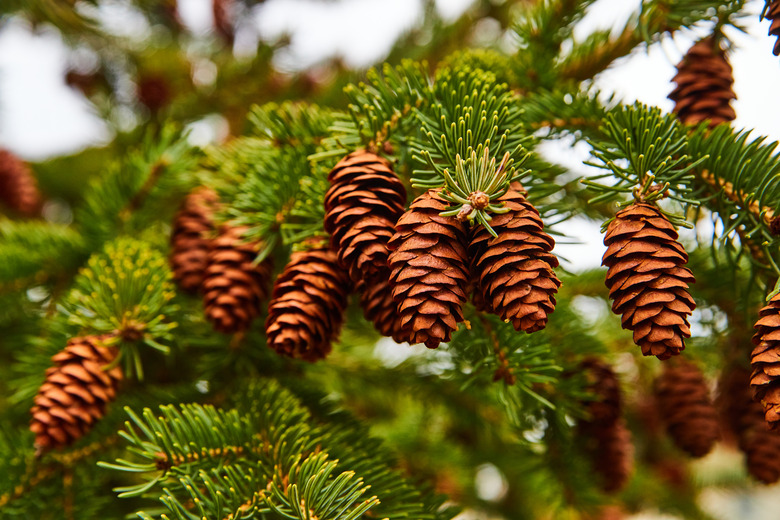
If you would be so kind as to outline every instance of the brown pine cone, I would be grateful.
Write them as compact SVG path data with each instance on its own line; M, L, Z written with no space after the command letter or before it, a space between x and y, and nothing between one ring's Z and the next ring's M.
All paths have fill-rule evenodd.
M356 291L360 296L360 302L365 318L374 324L376 330L385 336L390 337L399 343L410 341L409 334L401 328L396 304L393 298L389 278L376 278L372 280L362 280L356 284Z
M585 450L591 461L593 471L599 476L601 487L606 493L615 493L621 490L629 480L634 468L633 445L630 432L626 426L624 419L620 418L616 421L604 424L591 424L586 428L580 430Z
M68 446L88 433L96 422L104 416L108 403L114 400L123 377L122 369L118 366L106 369L117 357L118 347L103 345L110 335L71 338L63 350L53 357L54 366L47 369L46 378L34 400L34 405L31 410L32 417L30 428L35 435L35 445L39 453Z
M211 241L207 267L203 278L204 306L205 314L216 330L225 333L233 333L247 330L253 319L259 314L261 302L268 296L268 287L272 274L272 265L269 257L257 264L254 263L261 245L257 242L247 242L242 238L246 228L238 227L224 226L218 236Z
M410 343L423 343L429 348L435 348L443 341L449 341L452 333L463 319L462 307L466 300L466 291L469 279L467 266L466 237L467 230L465 224L452 217L443 217L438 214L447 209L447 204L438 194L439 190L430 190L415 199L410 208L398 221L395 234L388 244L391 251L388 261L391 271L390 280L393 298L398 306L401 327L408 333Z
M598 358L585 358L578 367L588 380L587 390L595 396L595 400L582 402L587 418L578 422L577 429L583 442L583 449L590 460L593 470L600 476L602 489L609 493L617 492L624 486L633 470L633 447L630 434L622 417L622 401L619 382L610 365Z
M475 229L469 247L469 254L471 258L471 271L481 290L484 304L505 321L511 320L516 330L531 333L542 329L546 326L548 315L554 311L556 301L554 297L561 283L551 268L559 266L557 258L551 252L555 241L544 231L539 212L525 198L520 183L514 183L508 192L498 199L511 211L492 216L491 226L498 236L494 237L482 226Z
M406 193L402 183L385 159L364 150L358 150L348 155L335 166L328 176L331 185L324 198L325 214L324 227L331 236L331 246L337 252L340 261L349 272L352 279L356 283L363 279L387 279L389 272L387 268L387 243L393 235L396 222L404 212L406 201Z
M212 0L212 12L214 24L214 28L216 32L227 44L232 46L234 40L235 34L234 22L236 5L234 0Z
M644 203L635 203L618 212L609 225L603 242L608 248L603 257L602 264L608 267L606 279L610 299L614 300L612 307L613 312L622 315L622 327L633 331L634 342L640 346L644 355L655 355L662 361L680 353L684 348L684 338L691 336L687 318L696 306L688 291L688 284L696 281L689 269L683 267L689 258L683 247L676 240L678 236L673 226L654 206Z
M595 357L588 357L579 364L579 372L584 374L587 380L589 393L595 396L594 400L583 403L588 418L587 423L608 424L616 422L621 417L622 401L620 387L618 379L611 366L607 363Z
M657 401L659 414L666 425L668 433L676 445L693 457L702 457L710 452L715 443L720 437L717 413L712 403L704 376L693 363L680 361L680 362L664 364L662 374L656 379L654 391Z
M38 190L36 181L28 166L12 153L6 150L0 149L0 202L10 209L24 216L33 216L39 213L42 205L41 195Z
M732 88L733 82L732 69L718 41L712 36L699 41L690 48L685 56L677 66L677 73L672 80L678 85L668 97L675 102L674 111L683 123L695 125L705 120L710 120L709 126L713 127L721 123L734 120L736 116L734 109L730 105L730 101L737 98Z
M780 0L771 0L765 14L766 18L771 21L770 29L768 34L771 36L776 36L777 38L773 48L773 53L776 57L780 55Z
M759 311L759 319L755 325L756 332L751 341L756 345L751 354L751 362L753 370L750 382L753 392L753 398L762 404L767 422L771 429L777 429L780 424L780 293L772 298L768 304Z
M717 402L725 423L729 424L737 436L739 448L746 454L746 463L748 471L753 477L765 484L772 484L780 480L780 432L768 428L761 405L751 399L749 389L750 371L737 367L729 370L723 374L720 382Z
M193 293L200 290L208 259L210 235L214 230L213 214L218 202L218 195L208 187L202 187L193 191L185 197L180 209L174 217L171 238L170 262L174 278L183 290Z
M349 277L339 264L336 254L326 247L315 245L312 249L293 253L288 264L275 282L266 325L268 345L282 355L299 358L312 362L324 358L331 350L331 342L338 336L351 285Z
M167 78L159 74L146 74L138 78L137 92L138 101L148 108L150 112L157 113L171 103L173 96L169 82Z

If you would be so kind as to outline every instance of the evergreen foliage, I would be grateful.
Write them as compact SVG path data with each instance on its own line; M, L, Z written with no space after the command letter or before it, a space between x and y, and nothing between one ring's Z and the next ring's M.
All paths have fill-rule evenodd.
M593 519L609 505L633 514L653 510L683 518L716 518L699 498L716 485L744 494L755 486L726 441L714 449L712 474L688 463L663 434L650 398L661 361L643 357L610 309L603 269L579 270L575 260L556 271L563 285L547 294L556 310L528 335L491 313L493 303L482 301L475 265L492 273L512 262L537 271L547 235L529 233L527 220L490 222L509 211L500 199L512 189L537 209L546 231L560 242L572 240L570 218L606 229L619 209L640 202L656 208L676 226L695 229L678 243L671 225L643 232L650 246L659 240L694 272L692 333L684 353L712 381L725 368L748 365L753 324L764 301L780 291L779 211L780 159L776 142L725 125L689 127L654 106L624 103L591 81L618 59L697 26L725 39L752 12L746 0L643 0L622 28L579 36L578 26L596 0L478 1L456 20L441 19L432 0L425 3L425 23L399 38L385 62L367 71L348 70L338 59L293 74L275 68L289 41L261 41L250 51L232 47L216 33L195 34L180 22L174 0L131 0L122 5L146 24L145 35L112 35L101 20L105 0L37 1L0 3L0 21L57 28L70 49L87 49L94 66L69 69L68 83L86 97L114 133L112 143L30 166L47 201L40 218L0 217L0 517L62 520L131 517L174 520L271 519L325 520L474 518ZM229 336L215 331L205 318L202 299L175 287L169 265L171 222L184 196L203 185L219 195L203 242L225 229L237 229L242 245L263 244L231 275L251 277L257 268L280 274L293 253L326 241L324 204L329 172L345 155L362 149L397 174L395 194L408 205L429 189L439 189L443 203L403 228L410 249L437 265L419 293L434 293L464 316L450 340L432 351L381 338L364 316L365 291L400 281L363 279L339 289L354 294L328 358L312 363L277 356L264 335L268 301L245 316L249 329ZM105 415L69 447L36 454L29 412L57 356L72 338L102 335L119 354L105 369L120 367L125 377ZM614 368L628 428L634 438L635 468L622 491L609 494L594 476L594 437L608 454L628 454L625 430L585 430L599 396L581 366L594 356ZM553 143L587 148L589 176L564 166L544 150ZM360 185L350 196L375 198L368 208L384 205L389 189L362 163ZM191 128L220 119L230 136L196 147ZM235 30L247 27L264 2L233 0ZM468 256L479 233L505 255L479 262ZM247 283L227 305L237 312L262 290ZM312 278L288 292L327 296ZM522 293L523 284L494 276L498 302L504 285ZM614 250L620 269L633 270L635 257ZM758 404L738 401L734 406L755 420ZM450 317L438 307L414 322ZM657 302L640 301L635 312L652 313ZM226 265L235 262L230 244L220 251ZM491 23L500 29L485 43L483 28ZM773 464L752 452L750 465ZM446 252L433 237L449 233ZM398 305L381 294L370 303ZM499 476L488 490L486 473ZM327 316L308 323L313 332ZM425 226L426 238L411 235ZM380 236L370 247L386 247Z

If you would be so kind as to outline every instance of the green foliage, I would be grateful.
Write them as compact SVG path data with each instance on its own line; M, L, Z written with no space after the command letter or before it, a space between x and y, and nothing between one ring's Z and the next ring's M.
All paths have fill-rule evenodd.
M684 153L687 147L687 140L677 119L670 115L663 116L659 109L638 105L630 107L619 107L609 112L604 120L601 132L610 140L599 142L589 141L593 148L592 155L597 162L592 164L610 172L592 177L582 182L601 193L591 201L611 200L621 194L631 193L634 197L625 203L633 203L634 199L648 202L667 197L685 203L692 202L687 196L692 190L693 175L689 173L702 159L692 163ZM685 218L672 216L677 224L686 225ZM614 182L611 187L597 182L605 178Z
M115 464L101 463L102 467L145 475L144 481L134 486L118 488L121 497L158 494L170 513L161 518L271 518L277 515L289 518L356 519L372 508L383 518L436 518L437 503L423 498L387 465L386 454L353 423L349 429L333 425L318 425L300 402L276 383L266 382L251 386L243 398L246 408L224 411L198 404L160 407L162 415L156 417L149 408L140 416L128 409L131 420L121 434L131 445L131 451L138 462L120 459ZM374 497L364 496L370 487ZM140 513L141 518L152 518L148 513ZM198 517L189 512L194 506Z
M171 201L175 201L195 185L196 156L182 133L169 126L162 129L159 134L151 132L145 137L143 145L120 160L109 165L107 171L101 176L93 179L84 194L84 200L75 215L77 223L91 249L96 249L112 237L123 232L139 232L149 227L151 223L165 216L171 218Z
M659 364L641 357L608 304L603 268L563 274L556 308L545 329L529 336L467 304L464 325L436 352L380 340L354 299L329 359L312 365L278 356L264 344L263 313L249 331L231 336L215 332L205 319L200 297L173 291L167 264L172 217L184 194L202 184L221 196L214 223L246 226L246 237L265 243L258 260L271 255L280 267L305 237L321 235L328 172L344 154L362 148L386 156L405 185L417 190L439 187L450 206L443 212L490 228L490 216L505 211L497 201L512 181L520 181L559 243L572 238L561 222L574 215L602 222L614 216L615 202L658 201L678 224L713 225L715 232L683 238L696 277L694 334L685 353L713 376L722 366L743 362L756 310L780 273L775 234L780 162L775 143L727 128L688 128L653 107L623 105L591 81L617 59L680 30L737 28L745 0L643 0L622 27L579 35L580 23L594 0L479 1L458 19L448 23L427 0L425 22L400 39L384 64L359 75L336 60L299 73L280 73L273 58L288 42L262 42L248 52L243 38L234 48L217 35L192 33L172 17L168 2L137 0L122 5L150 25L144 36L110 36L99 23L97 2L81 1L76 8L49 1L3 3L0 11L25 14L35 28L49 22L61 30L65 43L96 59L96 93L86 95L117 137L111 144L35 166L43 194L74 206L73 225L0 219L0 517L66 520L136 516L146 519L449 519L456 512L428 489L435 487L475 517L580 519L596 515L603 504L618 503L632 514L651 509L688 518L707 518L698 505L701 488L724 482L741 490L749 489L744 475L730 468L687 488L668 483L656 467L659 453L674 455L657 430L643 422L642 407ZM35 458L28 426L30 407L55 354L75 335L109 333L120 349L129 376L106 416L74 446ZM574 425L592 399L577 368L582 358L593 354L609 360L619 372L637 452L638 472L622 495L607 497L600 491ZM546 139L591 148L590 165L602 169L583 186L564 158L541 156ZM144 107L129 87L157 74L170 87L172 102L158 111ZM230 128L230 139L197 151L177 128L215 121ZM484 467L491 467L505 479L505 495L488 496L479 491ZM254 17L255 0L239 3L238 29ZM143 122L128 133L126 120Z
M770 230L772 220L779 210L777 203L780 190L780 155L776 152L777 142L764 144L765 136L750 140L750 131L735 131L724 125L720 125L710 132L703 125L690 135L688 150L692 157L698 159L697 169L699 181L697 195L701 197L712 197L709 207L718 215L723 225L722 237L729 237L739 228L742 239L753 241L764 253L762 260L751 257L758 266L780 274L780 269L774 259L774 252L777 248L777 239Z
M171 339L170 332L177 324L169 321L169 314L174 309L168 304L175 295L167 260L161 253L150 248L147 243L124 237L106 244L104 252L93 255L75 279L73 289L64 301L62 307L70 322L91 333L113 333L132 345L132 366L139 375L144 372L133 344L139 341L146 345L164 352L169 350L159 341Z
M35 221L15 221L0 219L0 291L7 289L6 284L22 279L48 278L72 267L78 263L84 253L85 244L81 236L74 230L67 226Z

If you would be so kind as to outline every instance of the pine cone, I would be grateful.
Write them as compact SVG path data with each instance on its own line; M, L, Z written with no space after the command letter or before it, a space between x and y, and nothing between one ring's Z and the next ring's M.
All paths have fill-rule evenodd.
M499 199L511 211L493 216L491 225L498 236L494 238L484 227L477 228L469 246L469 254L472 260L471 270L481 290L485 305L504 320L511 320L516 330L531 333L542 329L546 326L548 315L554 311L556 301L554 296L561 284L552 268L558 266L558 259L550 253L555 241L544 231L539 212L525 198L518 183L514 183L506 194Z
M360 296L360 302L365 318L373 323L375 327L382 335L390 337L399 343L410 341L409 333L402 329L395 302L393 298L391 285L387 278L382 279L377 276L374 280L362 280L356 284L356 291Z
M174 218L171 239L171 247L170 262L174 278L183 290L193 293L200 289L208 262L208 258L210 235L214 229L213 215L218 201L218 195L210 188L202 187L195 190L185 197L181 207Z
M255 265L255 260L261 245L257 242L247 242L242 238L246 228L225 226L217 237L211 241L208 262L202 286L204 293L204 309L207 319L212 322L215 330L225 333L233 333L246 330L259 313L261 302L268 296L268 285L272 275L272 268L270 258Z
M235 0L212 0L212 12L214 24L214 28L216 32L228 45L232 46L235 38L235 30L233 25L235 17Z
M293 253L288 264L275 282L266 325L268 345L280 354L313 362L326 356L331 351L331 343L338 335L343 319L351 284L347 273L339 266L336 254L327 248L316 246L310 250Z
M156 113L170 104L172 100L172 94L168 79L161 75L157 74L148 74L139 77L137 87L137 96L139 101L151 111L149 112Z
M583 372L588 381L588 391L595 396L596 400L583 402L587 418L580 420L577 427L583 442L583 449L590 460L594 471L601 477L601 486L604 491L610 493L618 491L624 486L633 470L633 447L630 434L622 417L622 401L618 379L610 365L596 358L586 358L579 366L579 372Z
M708 37L699 41L690 48L684 58L677 66L677 73L672 80L678 85L668 97L675 102L674 111L683 123L695 125L705 120L710 120L709 126L713 127L721 123L735 120L736 114L729 102L736 97L732 88L733 82L732 69L717 40L712 37Z
M579 372L583 373L587 379L589 392L595 396L595 400L584 403L585 408L589 423L604 424L610 424L615 422L621 417L622 403L621 393L618 379L611 366L607 363L595 357L590 357L583 360L579 366Z
M388 261L391 271L390 280L393 298L398 306L401 327L408 332L411 343L424 343L429 348L436 348L440 342L450 340L451 334L457 327L457 323L463 321L462 306L466 300L466 291L469 279L467 265L465 224L452 217L443 217L438 214L447 209L447 203L440 198L437 190L430 190L414 200L409 210L398 220L395 233L388 245L391 251Z
M614 300L612 310L617 314L622 314L622 327L633 331L634 342L640 346L644 355L655 355L662 361L680 353L684 348L684 337L691 337L687 318L696 306L688 291L688 284L696 281L689 269L683 267L689 257L684 249L676 240L678 236L672 225L654 206L644 203L635 203L617 213L616 217L609 225L603 242L608 248L603 257L602 264L608 267L606 281L610 298Z
M581 431L585 450L591 461L593 470L600 478L601 488L608 493L614 493L620 491L628 481L633 471L634 464L633 457L633 445L630 432L620 417L617 421L605 424L593 424Z
M123 377L121 367L117 366L107 369L117 356L119 348L102 345L110 336L88 336L70 339L65 348L53 357L54 366L46 370L46 378L34 400L30 429L36 436L35 445L39 453L55 448L64 448L82 437L91 430L94 424L104 416L108 403L113 401Z
M362 279L387 279L388 274L387 261L388 256L387 243L393 235L396 222L404 212L406 201L406 193L403 185L391 168L389 162L374 154L361 149L348 155L335 166L328 176L331 185L325 196L325 228L331 235L331 245L338 254L339 260L348 270L353 281L358 282Z
M28 166L12 153L6 150L0 149L0 202L12 210L24 216L33 216L40 212L42 203L40 194L38 190L36 181Z
M773 48L773 54L776 56L780 56L780 0L771 0L764 16L771 21L770 29L768 34L771 36L776 36L777 39Z
M669 434L677 446L694 457L702 457L710 452L719 437L719 431L717 415L709 395L709 390L703 375L693 363L681 362L664 364L663 371L655 382L655 393L657 400L659 413L667 428Z
M765 414L765 419L771 429L777 429L780 424L780 293L772 298L768 304L759 311L759 319L755 325L756 333L751 340L756 345L751 355L751 362L753 370L750 382L753 392L753 398L762 404Z
M719 386L719 395L717 401L725 422L729 423L737 436L740 449L746 454L746 463L748 471L753 477L765 484L772 484L780 480L780 432L769 430L760 404L752 400L748 390L750 377L750 372L741 368L734 368L724 373Z

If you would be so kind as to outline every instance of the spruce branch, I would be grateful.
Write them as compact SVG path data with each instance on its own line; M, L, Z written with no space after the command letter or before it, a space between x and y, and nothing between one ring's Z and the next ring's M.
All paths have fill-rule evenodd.
M581 181L599 194L590 201L597 202L612 200L622 194L631 194L630 204L635 200L650 202L667 196L684 204L696 204L691 197L693 177L690 172L706 158L701 157L691 163L685 153L688 143L680 124L673 115L663 116L659 109L637 104L630 107L619 107L609 112L605 118L601 131L608 140L600 141L588 140L593 148L591 154L597 162L587 163L608 171ZM690 226L683 216L669 215L677 225ZM611 185L602 183L605 179L613 181Z
M143 242L127 238L120 238L106 245L104 252L93 255L75 279L74 287L63 303L62 310L70 322L86 330L114 335L123 342L131 354L128 367L141 376L143 371L135 346L137 342L167 353L169 348L159 342L171 339L170 330L177 325L167 318L174 309L169 304L175 294L167 259Z

